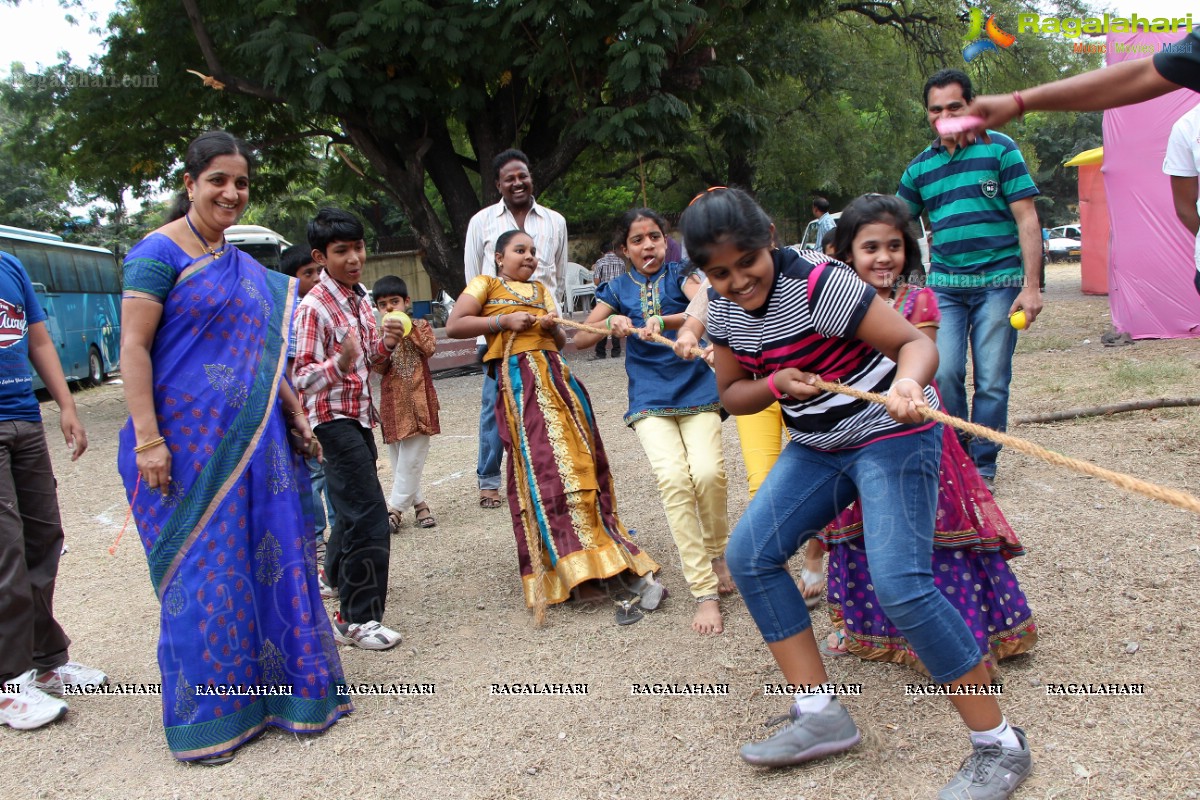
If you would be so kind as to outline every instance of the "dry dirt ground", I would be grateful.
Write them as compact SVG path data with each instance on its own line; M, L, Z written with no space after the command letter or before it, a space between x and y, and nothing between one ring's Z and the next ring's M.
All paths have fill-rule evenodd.
M473 479L479 376L438 381L445 433L435 440L425 476L440 526L393 537L388 623L404 632L404 645L384 654L342 649L346 674L355 681L436 683L433 697L358 698L356 712L321 736L299 737L274 731L242 749L233 763L216 769L174 762L164 744L159 697L75 697L66 720L34 733L0 729L0 797L107 798L215 797L612 798L932 798L966 753L967 738L945 699L905 697L904 685L920 678L903 668L843 658L828 662L834 681L862 683L864 695L846 701L866 737L850 754L798 768L769 772L745 766L735 755L739 743L764 735L763 720L786 709L786 700L764 696L763 685L780 679L741 601L728 601L725 635L700 639L687 627L692 610L649 467L634 434L621 424L626 382L621 363L576 358L574 365L592 394L616 477L621 515L661 564L674 598L636 626L616 627L610 610L551 609L546 627L535 629L520 600L508 511L479 509ZM1015 565L1042 631L1033 654L1002 665L1005 712L1029 734L1037 763L1019 798L1200 798L1200 625L1195 612L1200 573L1200 517L1006 451L1001 457L998 498L1029 551ZM53 440L69 553L63 558L56 597L58 616L74 640L71 657L105 669L117 681L155 682L158 609L137 537L128 533L115 558L107 553L127 509L114 465L116 434L125 417L121 388L112 385L76 393L93 445L82 461L72 465L63 455L53 404L42 406ZM1146 397L1195 395L1200 382L1198 341L1146 341L1110 350L1099 343L1110 322L1107 299L1080 295L1078 264L1051 266L1046 314L1019 340L1011 415ZM1014 433L1059 451L1200 495L1200 409L1139 412L1012 429ZM491 696L492 682L587 683L587 696L543 698ZM727 697L631 697L632 683L695 682L729 685ZM1047 683L1144 683L1140 697L1048 697ZM735 425L724 427L733 520L744 510L746 493ZM818 634L830 628L823 611L816 616Z

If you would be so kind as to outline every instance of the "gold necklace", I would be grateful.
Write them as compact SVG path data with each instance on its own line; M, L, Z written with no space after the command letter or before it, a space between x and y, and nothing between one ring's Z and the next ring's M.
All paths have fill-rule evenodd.
M221 248L211 247L192 222L189 213L185 213L185 222L200 243L205 253L211 256L215 260L224 255L228 247L228 243L222 235Z

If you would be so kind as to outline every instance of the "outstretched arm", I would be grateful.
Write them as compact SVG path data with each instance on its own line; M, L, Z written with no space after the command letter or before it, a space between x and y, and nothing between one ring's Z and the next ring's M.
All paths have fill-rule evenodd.
M978 96L970 106L970 113L982 120L980 126L969 133L981 134L984 129L1001 127L1022 113L1032 111L1099 111L1142 102L1182 88L1158 74L1152 58L1141 58L1080 74L1066 79L1021 90L1019 94L1024 111L1015 94Z

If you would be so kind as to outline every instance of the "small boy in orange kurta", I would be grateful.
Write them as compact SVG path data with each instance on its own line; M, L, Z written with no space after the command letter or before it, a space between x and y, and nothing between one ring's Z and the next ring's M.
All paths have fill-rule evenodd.
M384 439L388 449L394 476L389 505L391 533L398 534L404 511L413 506L416 524L423 528L435 527L436 521L425 500L420 483L432 436L440 433L439 404L427 361L436 350L436 338L428 320L412 320L412 331L402 339L382 368L381 395L379 410ZM372 293L376 307L383 314L399 310L411 314L412 304L405 281L395 276L385 276L374 283Z

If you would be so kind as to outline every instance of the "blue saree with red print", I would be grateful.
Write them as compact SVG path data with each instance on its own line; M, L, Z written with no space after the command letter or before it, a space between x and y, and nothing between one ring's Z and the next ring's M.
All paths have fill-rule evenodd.
M343 674L317 584L313 537L301 511L300 481L308 479L302 460L292 450L279 392L285 371L288 339L296 297L295 284L231 246L220 258L193 260L165 235L152 234L130 250L124 265L124 292L160 300L164 311L151 349L154 406L159 427L171 454L171 482L166 494L139 485L132 420L121 430L118 463L161 608L158 659L162 674L163 714L167 742L175 758L189 760L227 753L271 725L298 733L322 731L353 708L348 696L339 693Z

